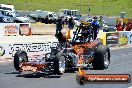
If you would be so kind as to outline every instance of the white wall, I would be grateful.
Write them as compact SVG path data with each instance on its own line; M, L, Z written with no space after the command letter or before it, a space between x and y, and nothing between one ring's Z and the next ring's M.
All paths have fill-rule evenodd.
M50 47L54 47L56 46L58 41L55 37L50 35L51 36L0 36L1 41L0 43L0 47L2 46L4 48L5 52L4 57L10 58L11 57L12 57L17 50L24 50L29 53L32 52L41 52L45 53L50 52ZM0 58L2 57L1 55Z

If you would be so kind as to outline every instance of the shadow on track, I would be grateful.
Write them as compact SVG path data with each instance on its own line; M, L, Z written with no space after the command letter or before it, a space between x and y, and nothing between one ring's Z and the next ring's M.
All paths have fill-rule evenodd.
M23 74L19 72L10 72L8 73L3 73L6 74L17 74L16 78L17 77L21 77L28 78L38 78L42 77L47 78L60 78L62 76L60 75L47 75L42 73L38 73L34 74L33 73Z

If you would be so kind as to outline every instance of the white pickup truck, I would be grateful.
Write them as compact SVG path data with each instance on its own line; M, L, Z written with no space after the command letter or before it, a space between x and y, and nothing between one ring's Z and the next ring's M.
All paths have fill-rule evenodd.
M30 17L38 22L49 23L55 23L55 22L57 18L55 13L53 12L48 11L36 10L36 11L28 15ZM47 19L48 17L48 21ZM46 22L47 21L49 22Z
M13 5L9 4L0 4L0 11L5 11L6 12L5 15L9 15L13 17L17 16L16 15L16 11Z
M14 6L10 4L0 4L0 10L2 20L4 16L5 19L5 17L9 19L10 17L10 20L5 20L7 21L3 20L5 21L1 20L1 22L4 22L9 23L7 22L12 23L10 22L14 23L12 22L19 23L25 23L29 22L29 19L27 17L19 16L17 12L16 11ZM3 16L2 17L2 15L3 15Z
M74 20L79 20L81 17L80 12L77 10L64 9L60 9L58 15L60 17L64 16L62 17L66 18L66 16L69 20L70 17L73 17Z

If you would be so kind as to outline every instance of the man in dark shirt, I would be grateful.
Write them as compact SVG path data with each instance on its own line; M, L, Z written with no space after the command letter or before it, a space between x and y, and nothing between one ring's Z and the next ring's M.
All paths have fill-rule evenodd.
M48 24L49 23L49 19L47 15L45 19L45 24Z
M56 34L60 32L61 32L61 31L63 27L63 22L61 17L59 17L56 22Z
M68 17L66 17L65 22L66 26L68 23Z
M71 17L68 22L68 27L69 29L73 29L75 24L73 17Z

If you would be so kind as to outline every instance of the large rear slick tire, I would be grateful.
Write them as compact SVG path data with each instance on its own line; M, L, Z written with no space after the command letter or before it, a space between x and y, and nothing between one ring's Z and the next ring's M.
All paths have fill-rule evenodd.
M97 48L97 51L96 49L94 59L92 63L93 67L93 69L98 70L100 70L107 69L110 63L110 50L107 46L101 45L100 44Z

